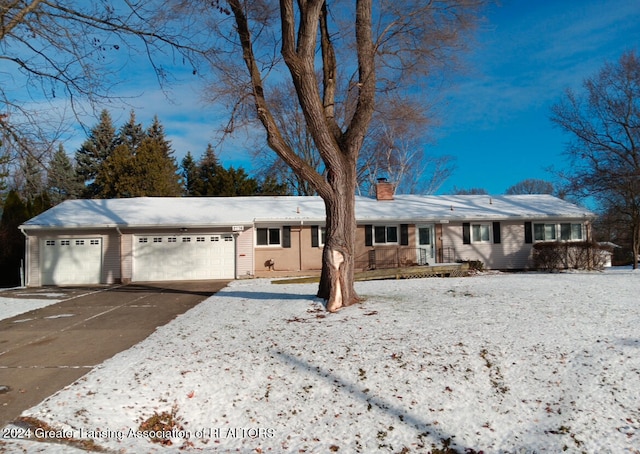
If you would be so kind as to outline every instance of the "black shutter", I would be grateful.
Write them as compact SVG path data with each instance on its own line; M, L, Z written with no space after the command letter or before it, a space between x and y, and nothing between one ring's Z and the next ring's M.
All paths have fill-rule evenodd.
M319 226L315 225L314 225L312 226L311 227L311 246L314 247L319 247Z
M525 231L525 243L528 244L534 243L533 242L532 227L532 223L530 222L526 222L524 223Z
M283 226L283 230L282 247L285 248L291 248L291 227L289 226Z
M365 246L373 246L373 235L372 230L373 232L373 226L371 225L365 225Z
M470 244L471 242L470 227L470 223L463 223L462 228L463 226L463 244Z
M401 224L400 227L400 245L405 246L409 245L409 241L408 224Z
M493 240L494 244L500 244L501 242L501 237L500 222L493 222Z
M256 242L258 246L267 245L268 245L268 229L264 228L257 228Z

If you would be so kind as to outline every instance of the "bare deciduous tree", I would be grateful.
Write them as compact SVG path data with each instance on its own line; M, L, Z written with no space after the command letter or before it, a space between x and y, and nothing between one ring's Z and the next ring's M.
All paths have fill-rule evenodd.
M200 51L184 33L190 28L172 28L166 20L149 21L149 17L159 16L154 2L86 2L71 0L13 0L0 2L0 60L2 67L0 74L0 131L4 156L14 162L28 154L42 165L57 148L56 142L66 133L70 121L76 121L87 105L93 106L100 101L114 100L113 89L122 81L121 72L127 62L134 59L140 64L140 53L154 67L160 84L166 81L170 73L159 63L168 52L182 59L182 64L195 72L194 62Z
M505 194L509 195L526 194L554 194L554 187L552 183L544 180L538 179L526 179L513 185L506 190Z
M474 13L481 2L470 0L423 2L375 2L371 0L358 0L353 4L315 0L300 2L281 0L277 5L269 1L251 2L228 0L228 4L234 22L226 29L218 22L219 36L234 37L233 42L241 53L244 69L238 68L239 55L219 57L214 65L220 75L217 81L233 81L232 90L224 92L235 113L248 113L248 105L239 101L249 101L266 132L268 144L288 166L323 198L326 208L326 241L323 254L323 268L318 295L328 300L327 309L333 311L359 300L354 288L354 262L356 231L355 198L359 155L376 107L376 97L399 93L416 85L422 78L450 56L450 52L462 44L461 32L473 24ZM267 94L270 89L268 78L274 75L291 79L309 132L323 162L323 174L310 165L285 140ZM273 42L281 42L280 55L274 55ZM344 120L339 122L338 109L344 111ZM345 83L339 83L340 74L345 74ZM237 87L247 90L238 96ZM281 60L286 68L277 70Z
M569 181L571 193L596 198L605 210L613 209L626 217L631 227L633 266L637 268L637 258L640 251L640 60L634 51L622 55L618 62L605 64L597 74L585 80L582 93L578 94L568 90L562 100L552 107L552 121L571 135L572 139L566 150L571 162L571 169L564 176Z

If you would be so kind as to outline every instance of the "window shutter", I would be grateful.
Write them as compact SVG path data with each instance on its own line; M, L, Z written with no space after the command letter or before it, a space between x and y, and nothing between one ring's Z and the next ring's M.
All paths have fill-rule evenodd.
M500 244L501 242L501 237L500 222L493 222L493 240L494 244Z
M291 248L291 227L289 226L283 226L283 230L282 247L285 248Z
M319 247L319 226L315 225L311 226L311 246L315 248L315 247Z
M524 223L525 233L525 244L529 244L533 243L532 224L532 222L526 222Z
M463 226L463 244L469 244L471 243L470 230L470 223L463 223L462 228Z
M373 246L373 226L371 225L365 225L365 246Z
M400 227L400 245L406 246L410 243L409 242L408 224L401 224Z
M258 246L265 245L269 244L268 243L267 234L267 229L265 228L258 228L257 231L256 238L256 242Z

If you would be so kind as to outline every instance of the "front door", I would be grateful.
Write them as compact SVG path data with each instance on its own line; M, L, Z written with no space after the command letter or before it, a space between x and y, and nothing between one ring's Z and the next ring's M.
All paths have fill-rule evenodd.
M419 265L425 265L428 263L432 264L435 262L434 229L434 225L417 225L417 239L418 243L417 247L420 249L419 256Z

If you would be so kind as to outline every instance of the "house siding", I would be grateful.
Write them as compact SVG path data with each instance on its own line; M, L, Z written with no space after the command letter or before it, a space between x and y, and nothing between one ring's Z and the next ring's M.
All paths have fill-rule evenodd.
M120 241L120 237L116 232L103 235L103 257L102 278L102 282L108 284L120 283L121 281Z
M464 244L463 237L463 223L450 223L442 225L442 250L443 262L454 262L460 260L477 260L482 262L487 269L525 269L530 267L531 244L525 244L525 231L524 222L504 221L500 223L500 238L501 242L497 244L493 242L493 230L490 243L476 243ZM488 224L484 220L470 223Z
M240 278L254 275L254 249L253 247L254 231L252 227L243 231L237 236L236 242L236 250L237 254L236 261L236 274L238 278Z
M33 286L38 287L42 285L40 269L40 236L30 236L27 240L27 250L26 254L27 264L27 269L26 284L29 286Z
M416 226L413 224L407 224L407 245L400 244L401 228L402 223L388 222L383 223L363 224L357 226L356 235L356 244L355 267L362 270L373 268L382 263L386 266L408 266L418 262L417 249ZM398 243L390 244L374 244L367 247L366 240L367 235L366 230L372 225L398 226ZM373 255L371 251L376 251Z
M255 246L255 273L263 273L269 271L269 262L273 260L275 271L301 271L320 270L322 265L322 255L323 247L320 245L316 247L312 245L312 236L313 225L290 225L290 247L276 246ZM255 232L252 238L252 245L255 244ZM268 227L284 227L283 225L277 226L273 225Z

